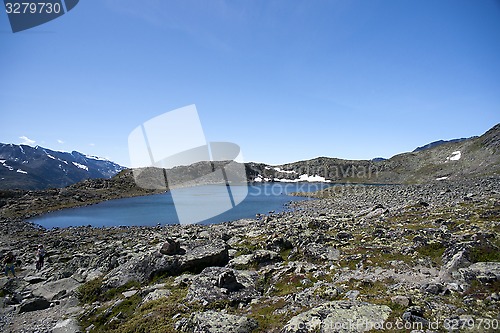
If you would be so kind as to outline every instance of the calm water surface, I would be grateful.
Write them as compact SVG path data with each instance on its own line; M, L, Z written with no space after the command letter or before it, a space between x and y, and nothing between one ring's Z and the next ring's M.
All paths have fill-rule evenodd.
M171 224L179 224L177 215L170 193L113 200L89 206L67 209L47 214L29 221L47 228L91 225L97 227L126 226L149 226ZM279 212L287 209L285 205L291 201L308 200L307 198L288 196L292 192L305 192L317 190L331 186L330 184L318 183L263 183L248 186L248 195L242 203L224 213L201 222L207 224L219 223L244 218L251 218L258 214L265 214L271 211ZM218 185L208 185L203 187L181 189L181 193L186 198L185 202L189 204L189 198L197 196L212 196L214 200L218 201L217 194L221 191L213 191ZM245 190L242 185L241 190ZM198 209L194 205L193 209Z

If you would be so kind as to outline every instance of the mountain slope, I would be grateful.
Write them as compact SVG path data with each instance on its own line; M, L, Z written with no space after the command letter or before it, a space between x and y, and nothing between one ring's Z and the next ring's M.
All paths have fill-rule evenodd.
M469 178L479 176L500 174L500 124L498 124L481 136L427 145L425 149L412 152L399 154L386 160L346 160L324 157L319 157L311 160L295 162L271 167L265 165L249 163L247 167L252 171L248 173L249 180L260 181L313 181L324 180L334 182L372 183L419 183L450 178Z
M437 147L437 146L448 143L452 143L461 142L470 139L475 138L477 137L474 137L470 138L464 138L448 140L441 140L435 141L420 147L418 147L412 152L416 152L431 148Z
M70 153L55 151L38 146L34 147L24 145L4 144L0 143L0 189L45 189L53 187L64 187L86 179L99 178L110 178L116 174L124 168L117 164L107 160L93 156L85 155L75 151Z

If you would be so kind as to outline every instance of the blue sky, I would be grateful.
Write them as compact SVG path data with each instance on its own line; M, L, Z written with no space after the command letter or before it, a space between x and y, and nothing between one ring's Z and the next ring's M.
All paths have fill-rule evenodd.
M196 103L207 141L232 141L240 145L245 160L278 164L322 156L367 160L378 156L389 157L435 140L480 135L500 121L500 2L491 0L407 1L394 0L332 1L236 1L84 0L64 16L33 29L12 34L5 11L0 12L0 142L19 143L28 140L51 149L81 152L105 157L124 165L129 165L127 142L128 135L136 126L162 113Z

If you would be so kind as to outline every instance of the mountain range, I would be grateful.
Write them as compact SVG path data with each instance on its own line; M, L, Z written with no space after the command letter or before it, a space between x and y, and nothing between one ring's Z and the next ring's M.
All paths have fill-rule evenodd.
M336 183L376 183L383 184L406 183L421 183L431 181L500 174L500 125L499 123L481 136L444 141L438 141L419 147L413 151L396 155L388 159L377 158L370 160L351 160L323 157L274 166L262 163L245 163L246 178L250 182L313 182L320 181ZM70 153L55 151L40 147L33 147L24 145L0 144L0 189L36 189L59 188L74 184L86 179L111 178L126 168L107 160L74 151ZM206 162L199 163L179 168L176 172L188 179L193 175L201 175L207 168ZM113 188L113 180L132 178L132 172L128 171L111 179L107 187ZM149 172L143 172L142 176L151 177L159 173L152 168ZM218 162L214 164L218 168L223 166L224 162Z
M64 187L81 181L86 179L103 178L111 178L119 172L124 169L124 167L105 159L80 153L76 151L70 152L60 152L37 146L6 144L0 143L0 189L45 189L55 187Z

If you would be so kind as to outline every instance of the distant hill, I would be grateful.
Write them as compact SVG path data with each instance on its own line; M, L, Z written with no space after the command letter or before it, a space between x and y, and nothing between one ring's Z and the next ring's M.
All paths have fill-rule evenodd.
M455 143L464 141L470 139L476 138L477 137L474 137L470 138L463 138L448 140L443 140L435 141L420 147L418 147L414 150L412 151L415 152L421 151L423 150L433 148L443 144L450 143Z
M424 146L413 152L399 154L388 159L360 160L347 160L325 157L319 157L311 160L301 161L275 166L251 163L247 164L249 180L290 182L301 181L328 181L336 183L350 182L355 183L421 183L430 181L493 175L500 175L500 125L499 123L481 136L447 141L440 141Z
M40 189L45 189L55 187L64 187L86 179L103 178L111 178L119 172L125 168L105 159L93 156L85 155L76 151L70 153L50 150L39 146L33 147L25 145L6 144L0 143L0 189L27 189L31 190Z
M418 148L412 152L399 154L388 159L378 158L371 160L347 160L325 157L273 166L261 163L245 163L246 178L250 182L314 182L323 181L335 183L377 183L381 184L402 183L421 183L430 181L493 175L500 175L500 123L479 137L444 141L438 141ZM9 144L0 144L0 189L44 189L52 187L64 187L86 179L110 178L125 168L109 161L75 152L69 153L57 152L40 147L21 146ZM176 171L181 187L183 181L199 177L206 172L206 162L201 162L188 166L178 167ZM152 168L140 177L152 177L159 173ZM105 187L113 188L113 178ZM127 171L125 178L132 178L132 173ZM113 195L128 196L120 191ZM215 163L216 169L225 163ZM160 180L164 182L163 176Z

